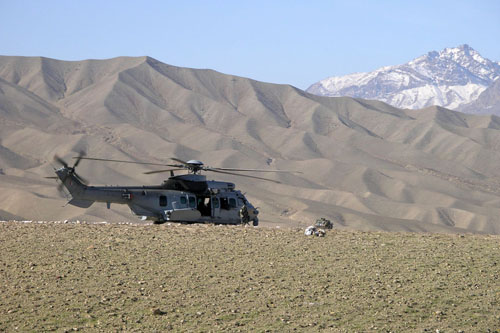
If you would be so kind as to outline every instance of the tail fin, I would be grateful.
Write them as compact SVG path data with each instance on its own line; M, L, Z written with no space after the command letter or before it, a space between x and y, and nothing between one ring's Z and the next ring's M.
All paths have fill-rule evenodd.
M81 177L75 174L74 169L65 166L55 171L62 183L61 185L65 187L69 192L73 198L68 203L78 207L84 208L88 208L92 205L93 201L87 200L86 201L85 194L87 187L81 180Z

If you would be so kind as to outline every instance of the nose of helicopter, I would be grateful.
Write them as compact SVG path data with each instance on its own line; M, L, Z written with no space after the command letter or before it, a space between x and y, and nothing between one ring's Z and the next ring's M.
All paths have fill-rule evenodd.
M259 212L256 208L252 207L251 206L249 210L248 208L248 212L251 219L252 218L257 217L257 216L259 213Z

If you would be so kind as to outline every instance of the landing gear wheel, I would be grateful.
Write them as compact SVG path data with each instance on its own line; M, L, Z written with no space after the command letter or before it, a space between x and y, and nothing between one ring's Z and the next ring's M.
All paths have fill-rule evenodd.
M252 225L255 227L258 226L259 222L258 218L256 218L252 221Z

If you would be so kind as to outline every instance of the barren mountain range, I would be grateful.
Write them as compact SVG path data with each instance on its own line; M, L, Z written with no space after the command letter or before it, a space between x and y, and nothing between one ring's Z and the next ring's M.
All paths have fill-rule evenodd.
M123 57L106 60L65 61L36 57L2 57L0 61L0 219L116 221L136 220L125 206L112 206L109 211L104 204L97 203L87 209L64 205L67 201L57 190L55 181L43 177L53 175L53 155L58 154L69 161L82 149L91 157L170 163L169 157L201 160L212 167L271 168L302 171L302 174L276 174L271 176L283 183L279 184L231 176L223 177L207 174L209 178L234 182L261 211L261 221L270 225L304 226L312 224L317 217L329 217L336 227L369 230L500 233L500 118L490 115L483 116L464 114L433 106L420 110L398 109L381 102L345 97L320 97L290 86L265 83L213 71L174 67L148 57ZM122 185L159 184L167 175L143 175L152 167L82 161L77 172L94 184Z
M399 108L418 109L434 105L475 114L499 114L493 105L498 105L500 101L498 94L494 95L485 91L495 83L500 77L500 64L483 57L476 51L468 45L462 45L454 48L447 48L439 52L432 51L405 64L400 65L383 67L372 72L351 74L343 76L326 78L310 86L307 91L311 93L323 96L346 96L369 99L379 100ZM485 92L489 97L482 96ZM483 101L475 104L477 100Z

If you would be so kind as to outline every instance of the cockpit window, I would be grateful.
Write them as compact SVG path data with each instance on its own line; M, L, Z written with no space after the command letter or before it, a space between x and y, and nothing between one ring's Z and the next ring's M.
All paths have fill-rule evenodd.
M182 196L180 198L180 202L182 205L186 205L187 204L187 200L186 197Z
M231 208L235 208L237 207L236 204L236 199L234 198L229 198L229 204Z

